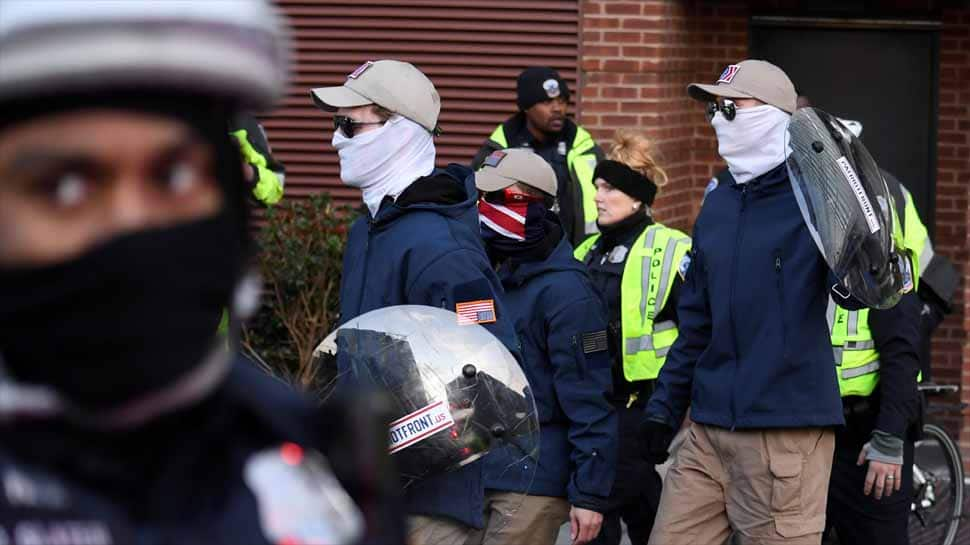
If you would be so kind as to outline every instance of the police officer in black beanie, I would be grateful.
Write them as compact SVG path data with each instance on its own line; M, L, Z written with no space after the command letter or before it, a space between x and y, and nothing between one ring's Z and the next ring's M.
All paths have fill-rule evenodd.
M520 73L517 82L517 103L519 111L496 128L474 158L472 168L476 170L480 168L485 158L494 151L509 148L530 148L548 162L556 173L558 184L557 198L559 215L570 242L575 246L597 231L596 220L596 209L593 199L595 192L592 175L597 163L603 158L603 153L588 131L574 123L566 114L570 92L566 82L555 69L545 67L531 67Z
M683 233L655 222L651 210L659 186L666 182L668 176L653 158L648 140L640 134L619 132L608 159L598 163L594 176L600 234L592 236L577 247L574 256L587 265L593 284L604 299L608 317L608 335L612 358L613 392L609 399L617 410L620 441L615 479L599 537L591 543L598 545L619 545L621 538L621 518L626 523L631 542L636 545L646 545L661 496L661 479L654 466L639 456L638 431L644 408L666 356L678 333L677 299L689 259L687 255L692 241Z

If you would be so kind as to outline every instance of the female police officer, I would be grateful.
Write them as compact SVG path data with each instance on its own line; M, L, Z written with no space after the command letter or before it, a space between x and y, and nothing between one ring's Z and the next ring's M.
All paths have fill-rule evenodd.
M327 447L315 411L252 366L232 358L213 334L245 262L246 212L240 157L224 130L237 108L266 108L284 89L286 70L281 20L262 0L242 2L81 3L5 0L0 25L0 356L0 542L86 544L266 544L284 541L346 543L360 535L361 518L312 447ZM370 535L371 542L401 543L400 535Z
M644 405L652 391L652 385L677 334L676 304L681 272L686 266L690 240L684 233L655 222L650 211L658 186L666 183L667 177L651 155L650 143L644 136L622 132L617 135L608 159L599 163L594 176L600 235L595 235L576 248L575 256L587 264L594 283L604 297L608 311L611 344L614 349L612 402L619 412L620 445L615 484L610 497L610 510L605 517L603 531L596 543L615 545L621 540L620 517L626 522L632 543L645 544L650 534L660 495L661 480L653 466L640 458L635 440Z

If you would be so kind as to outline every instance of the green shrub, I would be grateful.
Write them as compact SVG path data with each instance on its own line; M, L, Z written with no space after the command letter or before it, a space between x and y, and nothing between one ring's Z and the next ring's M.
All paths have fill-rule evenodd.
M266 211L266 223L257 236L259 246L258 263L264 284L262 306L242 329L242 349L269 372L300 388L317 391L322 385L312 361L312 351L336 325L343 249L352 215L349 209L335 207L329 195L319 193L306 200L285 201Z

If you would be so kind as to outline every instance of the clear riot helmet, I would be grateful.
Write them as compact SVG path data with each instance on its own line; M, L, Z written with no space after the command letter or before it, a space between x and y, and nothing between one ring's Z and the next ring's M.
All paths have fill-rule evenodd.
M478 324L460 325L455 313L434 307L407 305L379 309L357 317L331 333L315 351L314 360L324 398L352 389L379 389L390 399L391 422L388 432L388 450L405 489L442 474L467 469L481 472L483 483L502 482L507 488L524 493L531 488L538 454L539 426L535 401L525 375L515 358L496 337Z
M837 118L819 109L808 107L797 110L791 119L787 134L790 153L787 162L790 180L801 212L812 237L830 268L854 297L869 307L881 309L892 307L913 285L911 263L906 253L894 244L894 229L898 229L895 205L881 171L861 141Z

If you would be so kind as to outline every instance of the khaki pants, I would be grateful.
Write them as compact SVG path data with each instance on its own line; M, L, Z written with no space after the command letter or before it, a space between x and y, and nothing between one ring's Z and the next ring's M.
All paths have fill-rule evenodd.
M408 545L463 545L470 534L474 529L459 522L445 517L435 517L420 515L413 515L408 517Z
M649 540L650 545L700 545L724 543L734 529L743 544L774 545L819 545L824 527L826 503L834 446L834 432L824 428L744 430L732 431L691 422L686 439L666 477L656 521Z
M489 492L486 496L485 527L481 530L473 530L463 545L553 545L563 524L569 520L570 505L565 498L522 494L505 492Z

